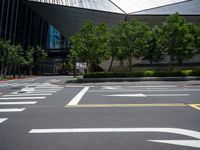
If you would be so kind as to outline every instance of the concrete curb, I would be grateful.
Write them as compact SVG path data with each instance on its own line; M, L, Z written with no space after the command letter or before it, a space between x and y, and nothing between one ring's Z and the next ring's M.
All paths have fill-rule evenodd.
M141 77L125 78L86 78L74 80L70 80L66 83L86 83L103 82L123 82L127 81L130 82L147 81L185 81L196 80L200 80L200 76L188 76L186 77Z

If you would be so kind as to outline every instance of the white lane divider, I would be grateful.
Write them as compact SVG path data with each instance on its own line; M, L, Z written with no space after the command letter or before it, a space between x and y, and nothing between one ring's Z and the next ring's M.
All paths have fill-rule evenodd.
M66 105L77 105L86 92L89 90L90 86L88 86L84 87L72 100Z
M38 102L36 101L29 101L27 102L0 102L0 105L23 105L36 104Z
M25 108L2 108L1 110L0 108L0 112L20 112L25 110Z
M31 133L37 134L54 133L109 133L128 132L137 133L141 132L143 133L147 132L166 133L170 133L175 134L182 135L198 139L199 140L148 140L146 141L155 142L164 143L176 145L193 147L200 148L200 132L191 130L176 128L61 128L57 129L33 129L28 132Z
M7 120L9 118L0 118L0 123L1 123Z
M18 100L31 99L45 99L47 97L7 97L5 98L0 98L0 100Z
M178 97L189 96L189 94L145 94L139 93L141 94L116 94L108 95L104 95L102 96L106 96L121 97Z

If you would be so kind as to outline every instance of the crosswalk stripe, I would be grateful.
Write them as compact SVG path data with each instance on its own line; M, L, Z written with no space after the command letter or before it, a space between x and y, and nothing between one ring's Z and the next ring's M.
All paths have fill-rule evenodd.
M0 123L1 123L7 120L9 118L0 118Z
M17 83L16 85L12 85L12 87L23 86L30 84L28 83Z
M0 105L22 105L35 104L38 102L36 101L30 101L28 102L0 102Z
M19 100L24 99L45 99L47 97L10 97L8 98L0 98L0 100L11 100L16 99L14 100L21 99Z
M35 91L37 92L32 91L28 92L18 91L14 92L13 92L8 95L12 95L25 94L23 95L28 94L26 95L33 94L42 94L40 95L45 94L49 94L56 93L54 92L50 91L52 92L48 91L43 92L45 91L40 92L42 91Z
M0 87L4 87L9 86L14 84L10 84L6 83L5 84L1 84Z
M2 96L4 97L13 97L17 96L15 97L22 96L45 96L52 95L52 93L48 93L34 94L24 94L18 93L20 94L15 93L17 94L5 95Z
M20 112L25 110L25 108L2 108L4 109L0 109L0 112Z

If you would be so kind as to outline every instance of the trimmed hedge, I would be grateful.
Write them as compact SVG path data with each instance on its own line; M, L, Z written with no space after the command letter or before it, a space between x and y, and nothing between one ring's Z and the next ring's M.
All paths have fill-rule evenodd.
M187 76L200 76L200 70L184 70L178 71L166 72L162 71L146 70L148 71L143 71L131 73L132 74L128 73L122 73L106 72L96 72L92 74L84 74L83 77L86 78L120 78L137 77L170 77Z

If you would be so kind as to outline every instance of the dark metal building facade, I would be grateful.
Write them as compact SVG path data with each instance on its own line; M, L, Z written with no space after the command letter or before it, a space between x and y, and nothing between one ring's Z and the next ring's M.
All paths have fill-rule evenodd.
M0 0L0 38L5 40L9 40L14 44L21 44L25 49L28 45L33 46L39 45L46 49L47 36L48 34L48 28L49 26L47 22L42 19L39 15L28 6L25 4L24 0Z

